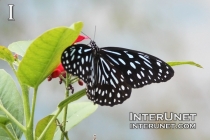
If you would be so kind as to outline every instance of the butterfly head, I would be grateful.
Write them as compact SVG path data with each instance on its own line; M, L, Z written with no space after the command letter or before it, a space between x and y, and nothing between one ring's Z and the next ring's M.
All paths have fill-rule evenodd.
M96 41L91 40L90 42L90 46L93 47L97 47L96 43L94 42Z
M95 55L97 55L100 50L98 46L96 45L95 41L91 40L90 43L90 47L92 48L94 56Z

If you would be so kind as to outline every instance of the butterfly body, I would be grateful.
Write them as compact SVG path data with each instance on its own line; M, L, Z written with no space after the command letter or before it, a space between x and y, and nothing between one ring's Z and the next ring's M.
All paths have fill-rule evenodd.
M87 95L89 99L98 104L103 105L112 106L123 103L127 99L129 98L132 90L132 88L140 88L146 85L153 83L165 82L169 80L174 74L173 69L166 63L160 59L156 57L149 54L138 51L117 47L106 47L100 48L96 45L94 41L90 41L90 45L80 44L76 44L69 47L65 49L62 55L61 60L62 64L64 68L67 72L79 77L81 79L87 84Z

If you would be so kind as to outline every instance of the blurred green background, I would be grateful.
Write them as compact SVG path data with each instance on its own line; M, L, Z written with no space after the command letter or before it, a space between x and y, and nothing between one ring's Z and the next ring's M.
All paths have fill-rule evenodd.
M12 42L23 40L30 40L35 38L47 30L54 27L61 26L70 26L73 22L80 21L84 22L83 32L93 38L95 26L97 27L95 40L99 47L110 46L124 47L141 51L154 55L166 61L192 60L202 65L204 69L186 65L174 67L175 75L171 80L165 83L157 84L153 84L133 91L130 99L126 100L123 104L112 107L99 107L97 111L71 130L69 134L71 140L91 140L96 133L98 140L137 140L141 139L146 140L167 140L188 139L195 140L200 139L205 140L210 140L210 85L210 76L209 72L210 66L210 0L116 0L85 0L81 1L65 0L56 1L56 0L37 1L33 0L28 1L24 0L0 0L0 45L8 46ZM134 130L129 128L129 112L142 113L162 113L166 112L185 113L198 113L195 122L189 122L197 124L196 129L157 129L153 130L143 129ZM54 111L58 103L64 99L64 85L59 85L59 79L55 79L50 82L46 80L40 85L37 101L37 105L35 115L35 124L42 118ZM9 13L9 9L8 4L14 4L14 15L15 21L8 21ZM0 69L4 69L13 76L16 81L14 75L6 62L0 60ZM75 91L85 87L80 87L75 83ZM79 101L89 101L86 96ZM183 123L178 121L175 123Z

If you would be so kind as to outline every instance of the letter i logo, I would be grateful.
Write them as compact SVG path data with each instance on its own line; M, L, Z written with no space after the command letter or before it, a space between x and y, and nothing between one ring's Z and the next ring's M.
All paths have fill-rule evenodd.
M14 17L13 16L13 10L14 4L8 4L9 8L9 16L8 20L11 21L15 21Z

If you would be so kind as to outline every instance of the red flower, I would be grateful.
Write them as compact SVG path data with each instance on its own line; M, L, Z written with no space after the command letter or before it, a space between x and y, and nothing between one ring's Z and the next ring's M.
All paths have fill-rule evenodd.
M79 35L77 39L76 39L74 43L80 42L84 40L85 39L89 39L89 37L85 36Z
M48 81L51 81L53 79L51 78L55 78L59 77L60 74L62 74L64 78L66 75L66 73L61 63L57 66L57 67L52 73L49 77L48 75ZM77 39L76 39L74 43L80 42L81 41L85 39L88 39L88 37L86 36L79 35Z
M48 77L48 81L51 81L53 77L54 78L60 77L58 76L61 74L62 74L64 78L66 75L66 73L61 63L60 63L50 76Z

